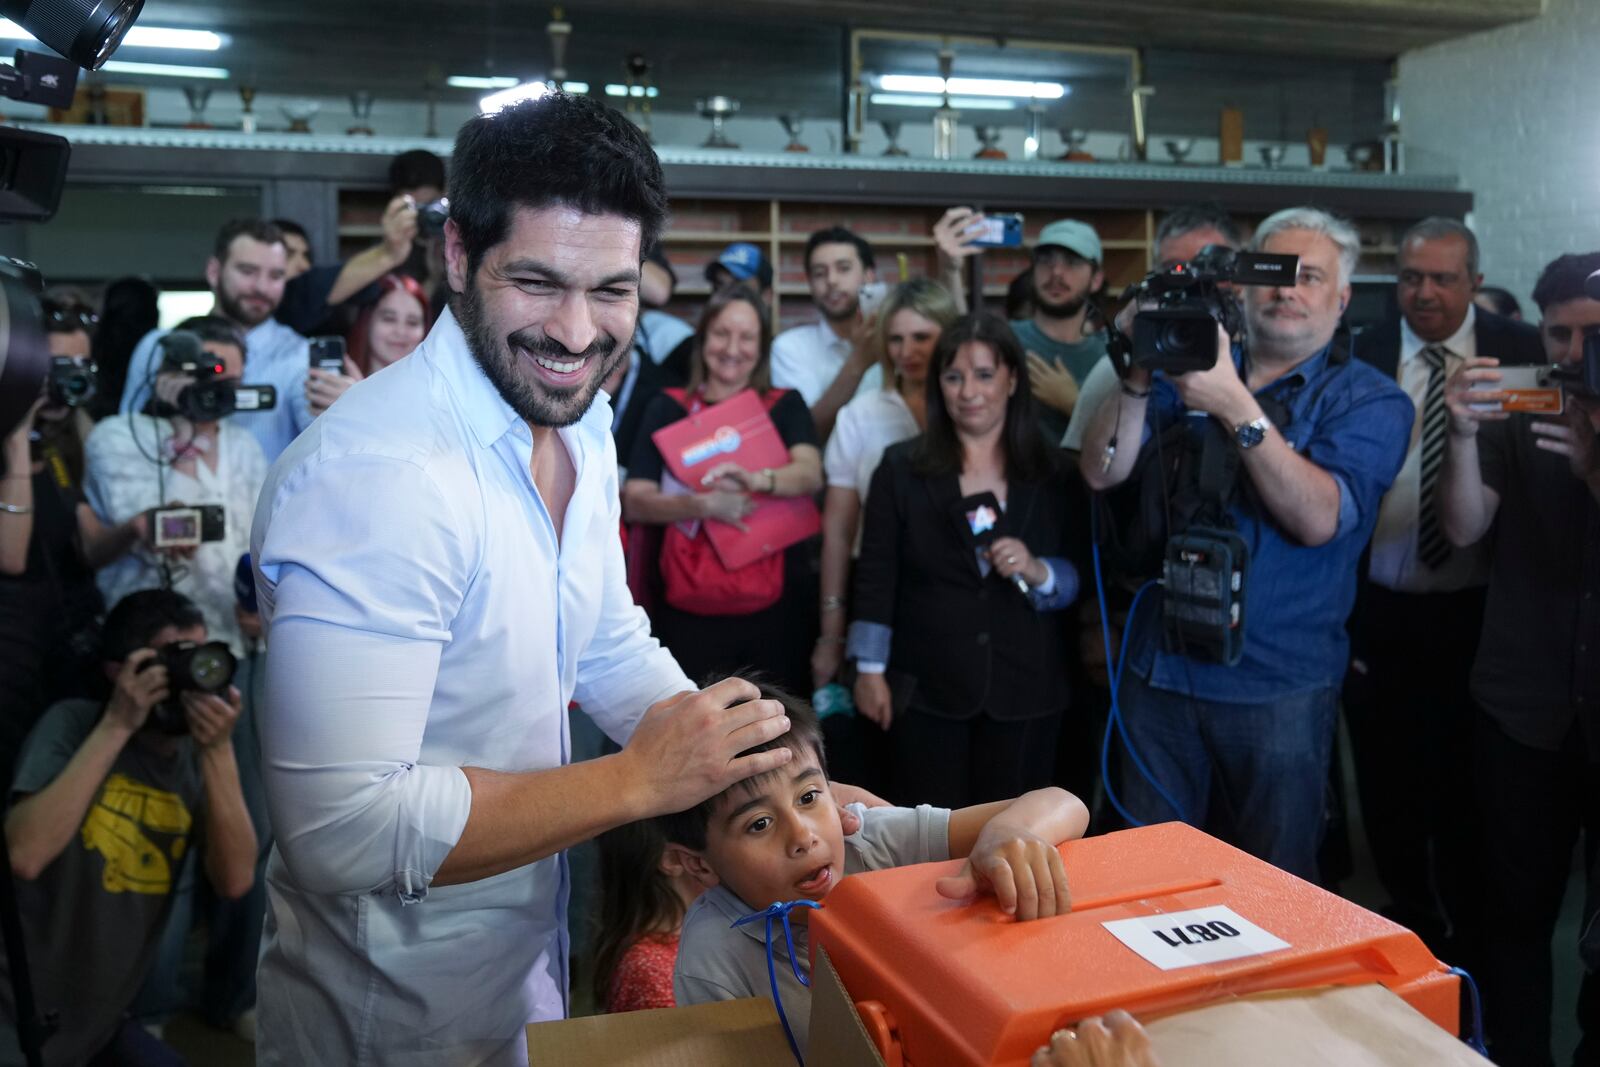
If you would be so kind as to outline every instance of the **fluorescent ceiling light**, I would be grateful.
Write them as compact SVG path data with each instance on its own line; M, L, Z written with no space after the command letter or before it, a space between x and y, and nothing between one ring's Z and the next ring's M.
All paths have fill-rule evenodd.
M508 76L475 76L458 75L448 77L446 83L450 87L468 89L501 89L513 87L519 83L517 78Z
M574 94L585 94L589 92L590 88L588 82L578 81L564 81L561 88L566 92Z
M1060 99L1070 91L1068 87L1058 83L995 79L954 77L946 80L935 75L882 75L878 80L879 86L886 91L901 93L926 93L939 94L945 92L974 96L1007 97L1042 99Z
M227 80L230 76L230 71L224 68L123 61L112 60L105 63L102 69L108 72L143 75L200 79Z
M489 114L523 101L539 99L549 91L545 83L541 81L528 81L483 97L480 101L480 113Z
M928 108L939 108L943 102L943 96L882 93L872 93L869 98L870 103L882 106L898 106ZM998 98L972 97L951 97L950 102L952 109L964 111L971 110L1015 110L1017 106L1015 101Z
M630 87L624 84L612 83L604 86L605 95L616 97L624 97L631 96L636 98L645 97L654 98L659 96L659 89L653 86L632 85L630 94Z
M229 42L227 37L210 31L136 26L129 30L123 41L124 46L206 51L216 51ZM0 19L0 38L33 41L37 39L10 19Z

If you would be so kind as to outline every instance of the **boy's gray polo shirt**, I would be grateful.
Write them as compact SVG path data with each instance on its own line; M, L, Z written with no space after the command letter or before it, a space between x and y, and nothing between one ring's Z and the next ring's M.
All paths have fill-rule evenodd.
M735 928L733 922L761 909L750 907L721 885L702 894L690 907L684 919L674 977L674 995L679 1006L754 996L771 997L765 942L765 922L757 921ZM949 809L921 805L914 809L894 807L869 808L856 804L847 806L862 819L862 830L844 839L844 875L949 859ZM780 994L790 1026L802 1051L807 1047L810 991L795 979L780 926L774 922L773 955ZM802 968L809 973L808 927L794 924L795 950Z

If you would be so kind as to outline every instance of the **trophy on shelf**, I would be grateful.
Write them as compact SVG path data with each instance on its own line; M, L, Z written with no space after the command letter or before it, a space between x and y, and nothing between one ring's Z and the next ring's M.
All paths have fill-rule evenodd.
M548 86L559 91L568 77L565 65L565 52L572 30L572 25L564 19L564 10L559 6L552 8L552 18L545 28L551 46L552 62Z
M1093 162L1095 157L1086 151L1085 146L1089 136L1089 131L1085 129L1073 128L1058 131L1068 150L1059 158L1064 161L1079 162Z
M642 53L635 52L628 55L624 61L626 95L626 112L631 120L635 122L647 138L651 138L650 117L651 65ZM640 111L636 116L636 106Z
M879 120L879 124L887 138L888 146L882 154L887 157L903 157L910 154L897 143L903 124L901 120Z
M809 152L809 147L800 140L804 121L801 115L794 113L783 113L778 116L778 120L789 137L789 142L784 146L783 152L798 153Z
M281 110L290 123L287 132L308 134L312 133L310 122L319 113L321 106L320 102L308 99L297 99L281 105Z
M1287 150L1287 146L1280 143L1261 145L1258 150L1264 166L1270 169L1276 169L1283 163Z
M701 147L716 149L738 149L739 145L731 140L724 131L724 123L741 109L739 101L723 95L717 95L697 102L697 111L701 116L710 120L712 124L711 134Z
M253 110L253 103L258 90L252 86L240 85L238 91L242 103L241 120L241 132L248 134L253 134L257 132L256 119L257 117Z
M947 41L938 54L938 64L943 87L941 103L934 113L932 120L933 142L933 155L935 159L946 160L954 158L957 141L959 113L951 107L948 89L948 82L951 76L955 54Z
M998 146L1003 131L997 126L980 125L974 127L974 132L980 142L981 147L973 156L978 159L1003 160L1008 158L1007 153Z
M1363 142L1347 145L1345 149L1345 156L1351 170L1366 171L1380 169L1375 163L1378 157L1378 147L1372 142Z
M375 132L369 122L375 99L373 93L363 90L350 93L350 105L356 124L348 128L346 132L348 136L374 136Z
M211 86L189 85L182 88L183 93L190 109L190 117L184 128L195 130L211 130L215 127L205 119L204 114L212 92Z
M1169 156L1174 164L1183 165L1192 151L1196 141L1191 137L1164 140L1164 145Z

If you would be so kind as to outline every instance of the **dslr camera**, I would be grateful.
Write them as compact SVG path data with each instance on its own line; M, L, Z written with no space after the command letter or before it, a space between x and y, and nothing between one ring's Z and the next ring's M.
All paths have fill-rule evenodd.
M441 197L435 200L417 206L417 223L419 236L426 238L436 237L442 234L449 218L450 204L448 197Z
M187 718L180 699L184 691L220 695L231 683L237 667L237 661L224 641L199 642L177 641L156 650L157 654L146 666L161 665L167 669L169 697L151 710L149 722L159 731L171 735L185 735L189 730Z
M1236 251L1225 246L1209 244L1190 262L1152 273L1124 293L1123 300L1135 300L1140 310L1134 318L1132 339L1112 327L1108 340L1108 352L1120 376L1124 376L1132 366L1173 375L1212 368L1218 359L1217 328L1220 324L1230 337L1241 336L1244 324L1241 306L1227 287L1238 285L1294 285L1298 270L1298 256Z
M47 380L47 390L48 402L51 406L75 408L85 405L96 395L98 378L96 365L93 361L70 356L53 356Z
M190 375L195 380L184 386L173 401L155 400L153 413L162 417L181 416L193 422L209 422L234 413L270 410L276 406L276 388L269 385L246 385L222 377L225 367L206 351L197 335L184 331L173 331L160 339L160 371Z

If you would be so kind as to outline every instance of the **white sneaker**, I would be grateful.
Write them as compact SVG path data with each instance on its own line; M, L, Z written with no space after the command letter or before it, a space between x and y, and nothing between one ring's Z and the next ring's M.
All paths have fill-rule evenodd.
M235 1019L232 1028L233 1033L241 1040L253 1045L256 1041L256 1030L257 1016L256 1009L252 1007L244 1012Z

